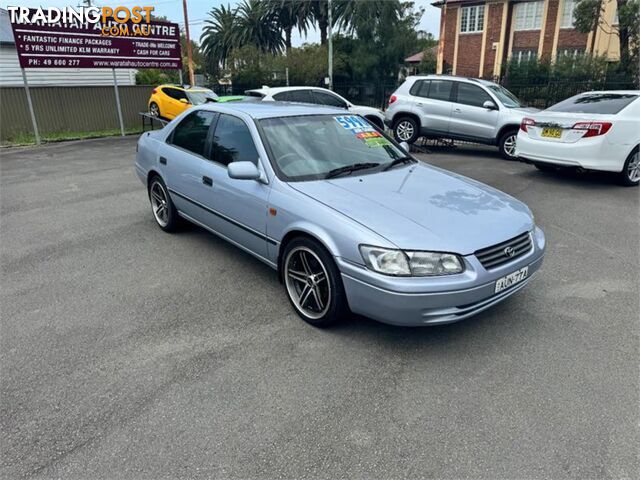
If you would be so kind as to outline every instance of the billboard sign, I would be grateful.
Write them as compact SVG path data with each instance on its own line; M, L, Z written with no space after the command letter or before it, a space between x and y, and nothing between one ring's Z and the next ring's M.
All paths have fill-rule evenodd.
M167 69L182 69L179 25L175 23L150 20L150 7L145 7L136 17L131 10L126 13L106 7L51 9L28 9L24 7L9 7L11 24L21 68L115 68L138 69L150 68Z

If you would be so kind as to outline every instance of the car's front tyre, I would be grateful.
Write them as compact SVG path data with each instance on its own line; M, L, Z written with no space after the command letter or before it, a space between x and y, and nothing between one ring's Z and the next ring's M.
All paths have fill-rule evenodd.
M176 209L169 195L168 190L162 179L157 174L149 180L148 193L153 215L159 227L166 232L172 232L177 229L179 221L179 217Z
M401 117L396 120L393 127L393 133L394 137L397 142L406 142L410 144L415 143L420 135L418 122L412 117L405 116L407 117Z
M160 110L158 104L155 102L151 102L149 106L149 112L152 116L160 118L161 116Z
M638 186L640 183L640 154L639 147L636 147L629 155L626 160L622 171L620 172L619 177L620 183L625 186Z
M288 298L297 313L303 320L316 327L326 327L334 324L348 315L349 311L340 274L331 255L319 242L307 237L300 237L293 240L286 245L282 259L282 276Z

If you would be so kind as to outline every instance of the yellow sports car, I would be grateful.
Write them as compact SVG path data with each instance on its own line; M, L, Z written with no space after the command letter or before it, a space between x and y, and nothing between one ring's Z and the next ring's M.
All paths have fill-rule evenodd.
M201 87L182 86L170 84L166 84L154 88L148 102L148 110L152 115L168 119L173 119L187 109L195 105L199 105L208 102L220 102L240 100L245 97L239 96L234 96L218 97L212 90Z

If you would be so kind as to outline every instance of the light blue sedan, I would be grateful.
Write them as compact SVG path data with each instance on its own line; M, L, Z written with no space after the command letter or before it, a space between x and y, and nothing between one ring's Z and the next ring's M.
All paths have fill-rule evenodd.
M292 306L302 319L315 326L327 326L353 312L387 323L402 325L431 325L458 321L485 310L523 288L542 264L546 241L527 206L508 195L467 178L419 162L408 154L408 146L396 143L359 116L338 109L282 103L209 104L186 111L161 130L142 134L138 144L135 169L147 189L154 217L161 229L173 232L184 218L231 242L277 270Z

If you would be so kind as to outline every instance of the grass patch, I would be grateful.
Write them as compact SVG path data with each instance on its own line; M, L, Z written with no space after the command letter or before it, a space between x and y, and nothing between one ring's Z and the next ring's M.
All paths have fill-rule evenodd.
M80 132L66 131L45 133L41 134L41 139L42 143L51 143L74 140L119 136L121 133L119 129ZM18 133L1 142L1 146L21 146L36 145L35 136L31 133ZM138 126L137 128L125 129L125 134L138 134L142 133L142 129Z

